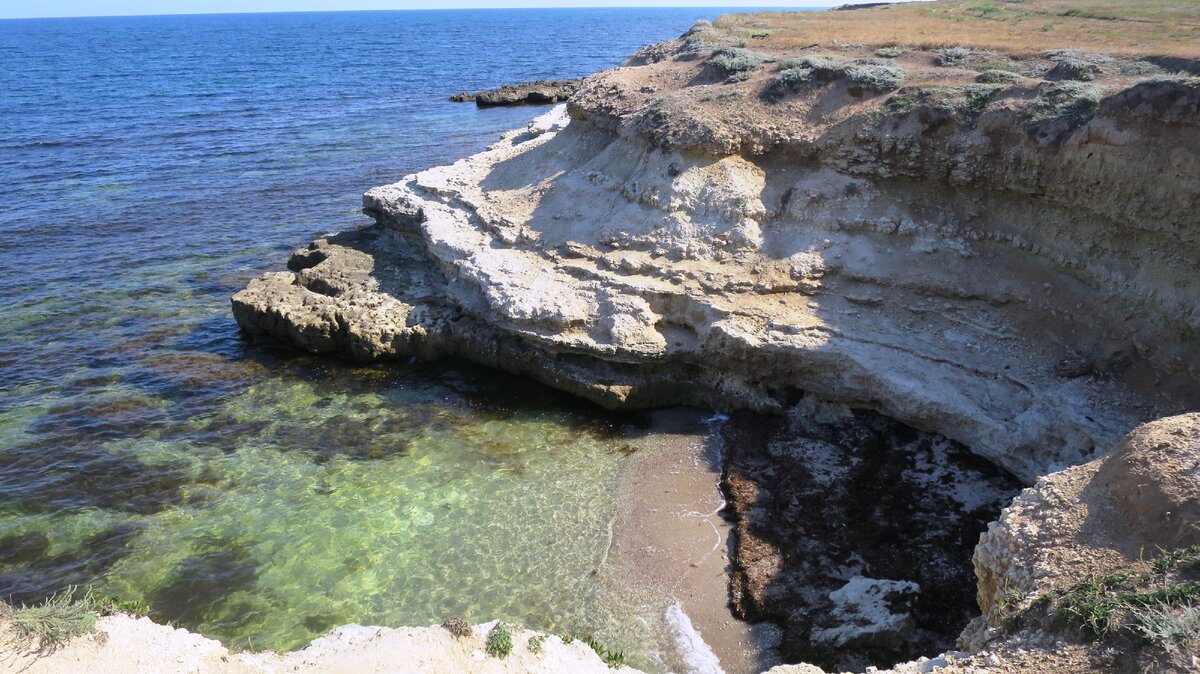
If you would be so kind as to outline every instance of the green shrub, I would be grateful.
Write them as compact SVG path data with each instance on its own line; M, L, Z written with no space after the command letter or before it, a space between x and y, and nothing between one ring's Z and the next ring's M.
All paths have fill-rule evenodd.
M527 642L527 648L529 652L536 655L542 652L546 636L544 635L533 635Z
M1122 75L1133 76L1141 76L1150 75L1162 72L1161 68L1154 64L1146 61L1134 61L1121 66L1120 71Z
M1090 81L1102 72L1100 66L1093 62L1077 59L1062 59L1047 74L1048 79L1057 80Z
M834 55L822 54L801 58L798 66L809 68L813 70L824 70L839 71L845 67L845 63L842 58Z
M486 652L493 657L504 658L511 654L513 648L512 633L511 626L504 622L498 622L489 632L487 636L485 647Z
M733 47L717 49L709 59L708 63L719 74L733 81L747 80L751 73L758 69L765 63L774 61L773 57L749 50Z
M1168 652L1175 652L1181 645L1185 650L1189 649L1191 643L1200 638L1200 605L1192 603L1185 603L1174 606L1164 602L1131 608L1129 612L1132 620L1131 628L1138 635Z
M908 53L912 50L908 47L898 46L889 46L885 47L881 47L874 52L876 56L887 58L896 58Z
M783 61L780 65L781 69L774 80L762 93L762 97L769 102L776 102L806 83L817 81L831 81L841 78L877 93L893 90L899 87L905 78L905 72L888 59L872 58L860 59L849 63L839 58L826 55L816 55L796 60Z
M773 103L779 101L790 92L796 91L800 86L813 80L813 69L801 66L794 66L779 72L774 81L762 92L762 99Z
M905 78L905 72L900 68L894 65L872 64L853 64L846 68L845 73L847 80L872 91L881 93L897 89L903 82Z
M612 667L619 667L627 664L626 656L621 652L609 651L593 637L589 636L582 639L606 664Z
M1200 86L1200 76L1193 75L1185 72L1178 72L1174 73L1170 73L1154 75L1138 80L1138 84L1151 83L1176 83L1195 88Z
M953 47L938 49L935 55L934 60L935 65L943 67L955 67L964 64L968 58L973 54L972 50L964 47Z
M899 112L920 105L962 116L974 117L982 113L995 98L1003 88L996 85L972 84L959 87L925 87L903 91L889 99L885 105L890 110Z
M1023 79L1019 74L1002 70L989 69L982 72L976 78L976 82L984 84L1007 84L1019 82Z
M1076 82L1065 82L1046 88L1033 104L1026 108L1024 114L1031 125L1037 125L1050 120L1066 120L1070 127L1081 125L1090 119L1098 108L1102 95L1102 90L1099 86Z
M1087 579L1065 588L1044 593L1030 608L1052 608L1058 618L1098 640L1118 631L1138 636L1169 651L1200 638L1200 579L1200 545L1163 552L1148 565L1149 571L1125 570Z

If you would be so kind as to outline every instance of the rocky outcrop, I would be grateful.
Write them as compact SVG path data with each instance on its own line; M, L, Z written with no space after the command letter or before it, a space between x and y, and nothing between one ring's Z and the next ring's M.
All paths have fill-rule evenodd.
M340 351L360 358L452 354L523 373L611 407L684 403L779 412L790 391L804 390L833 401L871 409L962 443L1026 480L1094 456L1139 422L1200 404L1195 386L1200 288L1193 261L1200 247L1196 88L1182 82L1136 85L1104 100L1090 121L1070 129L1021 122L1029 91L1018 84L975 119L919 107L891 114L828 83L805 99L773 106L758 100L718 109L685 84L701 66L670 60L593 76L571 106L569 126L547 133L516 131L480 155L367 192L364 209L380 224L348 245L330 239L293 258L293 272L268 275L234 298L235 315L248 333L271 333L313 351Z
M989 526L975 552L974 564L978 578L978 602L985 616L967 638L968 645L976 645L1003 631L1003 610L1016 597L1030 600L1052 588L1066 586L1078 580L1107 573L1135 561L1156 557L1160 552L1200 545L1200 418L1200 414L1189 414L1146 423L1127 436L1110 454L1098 460L1044 477L1007 507L998 521Z
M344 354L357 359L456 356L525 375L612 408L692 404L784 416L802 396L883 415L923 432L937 432L1031 484L1040 476L1100 457L1140 423L1200 407L1200 274L1200 81L1175 77L1059 83L1022 75L980 86L970 70L934 67L929 53L897 58L908 84L891 95L853 83L845 67L832 77L796 81L764 98L779 76L759 63L735 77L717 71L694 43L678 42L649 48L618 69L591 76L565 105L472 158L418 173L364 195L374 226L321 239L293 255L288 271L264 275L233 298L234 314L245 332L278 337L308 351ZM1100 474L1098 463L1039 482L987 536L975 560L983 617L965 637L973 655L941 659L953 671L1101 671L1117 665L1083 642L1049 632L1002 636L994 632L999 593L1036 584L1059 547L1041 537L1063 525L1055 513L1074 503L1057 484ZM1103 568L1130 555L1129 548L1098 538L1083 545L1078 569ZM1148 493L1146 503L1177 503L1186 481ZM1147 508L1129 521L1146 525L1158 510ZM1031 508L1030 522L1052 522L1022 529L1021 508ZM823 593L830 603L856 574ZM837 625L811 625L810 632L835 635ZM930 671L929 660L896 671ZM862 572L856 575L880 581L909 581Z
M507 84L495 89L477 92L461 92L449 98L454 102L475 102L478 107L492 107L534 104L552 104L566 101L580 87L581 79L572 80L541 80L517 84Z

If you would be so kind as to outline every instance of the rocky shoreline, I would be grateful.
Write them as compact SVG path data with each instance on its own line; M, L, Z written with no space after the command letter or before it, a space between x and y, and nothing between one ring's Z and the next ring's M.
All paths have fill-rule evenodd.
M451 102L475 102L478 107L489 107L554 104L566 101L581 86L582 80L544 80L515 84L506 84L498 88L477 92L461 92L450 97Z
M680 39L647 48L619 68L587 77L563 104L477 155L366 192L363 209L375 224L319 239L291 256L287 269L257 278L232 298L233 314L245 333L358 360L456 357L526 376L613 409L696 405L730 412L723 484L737 528L731 604L744 618L780 623L788 660L775 674L862 668L934 649L944 654L895 666L893 672L1194 672L1193 641L1176 650L1120 632L1088 635L1054 609L1085 574L1177 580L1174 566L1154 577L1146 553L1200 546L1200 414L1200 312L1200 79L1168 74L1144 76L1155 65L1131 52L1116 56L1064 50L1027 55L842 43L821 54L808 45L749 51L745 39L772 40L763 26L735 36L701 24ZM516 88L491 100L531 101ZM872 16L886 7L841 14Z
M1107 94L1059 106L1060 86L1019 73L980 90L975 69L940 65L940 53L907 52L893 61L911 83L896 94L859 85L845 55L799 69L813 79L780 92L787 71L772 76L764 57L743 76L726 76L739 52L698 46L695 31L684 39L645 49L621 68L592 76L571 100L477 155L367 192L363 208L376 225L320 240L293 255L288 272L267 274L233 297L234 314L246 333L272 335L308 351L362 359L459 357L527 376L614 409L698 405L795 419L802 398L943 437L1025 482L1102 456L1138 424L1200 407L1200 283L1193 262L1200 250L1200 146L1200 84L1194 79L1120 76L1127 64L1107 60ZM740 533L733 602L747 618L777 620L795 633L789 657L854 669L925 648L944 648L969 616L969 606L936 629L913 627L915 589L899 570L843 560L843 578L832 586L827 565L808 578L778 552L747 557L771 537L796 546L796 521L783 516L804 496L813 460L764 438L753 474L732 472L726 482L740 524L761 529ZM815 645L813 634L842 632L801 611L847 612L844 624L862 622L839 596L884 596L884 623L899 621L858 653ZM1013 671L1040 671L1019 656L1032 645L1065 667L1105 668L1088 645L1041 628L989 637ZM1002 610L992 588L1011 573L1011 563L987 555L988 537L974 557L982 610L962 643L980 654ZM959 564L1009 492L1001 488L992 502L958 533ZM859 446L834 443L830 469L847 468ZM1029 73L1061 69L1059 60L1030 60ZM767 497L744 485L761 480L779 493ZM945 582L970 583L961 565ZM1187 438L1186 452L1200 452L1200 440Z

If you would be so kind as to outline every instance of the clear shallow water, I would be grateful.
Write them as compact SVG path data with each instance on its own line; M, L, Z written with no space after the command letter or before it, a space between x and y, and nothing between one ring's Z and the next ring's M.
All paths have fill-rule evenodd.
M598 589L593 574L606 549L617 476L637 422L609 417L536 386L455 364L358 368L243 343L229 314L228 297L257 272L281 268L288 252L323 232L358 226L361 191L481 149L502 130L525 124L536 108L485 110L444 101L450 93L524 79L577 76L615 65L641 45L674 36L721 10L704 9L403 12L0 21L0 436L0 597L31 602L73 584L148 606L152 615L247 648L293 648L341 623L429 624L458 613L477 620L502 617L540 629L614 635L615 644L638 657L646 648L614 624L636 612L638 599Z

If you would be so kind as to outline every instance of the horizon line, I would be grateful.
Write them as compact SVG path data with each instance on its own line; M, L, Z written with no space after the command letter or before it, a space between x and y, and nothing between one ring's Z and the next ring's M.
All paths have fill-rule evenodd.
M147 14L132 13L128 14L63 15L0 17L0 21L32 21L54 19L146 18L164 17L213 16L242 16L288 14L376 13L423 11L445 11L516 10L597 10L624 9L720 9L749 11L764 10L789 10L806 11L828 9L850 3L843 0L839 3L831 4L826 3L797 5L740 5L723 3L686 5L664 4L640 4L578 7L570 5L523 5L505 6L493 5L450 7L410 7L354 9L250 11L170 12Z

